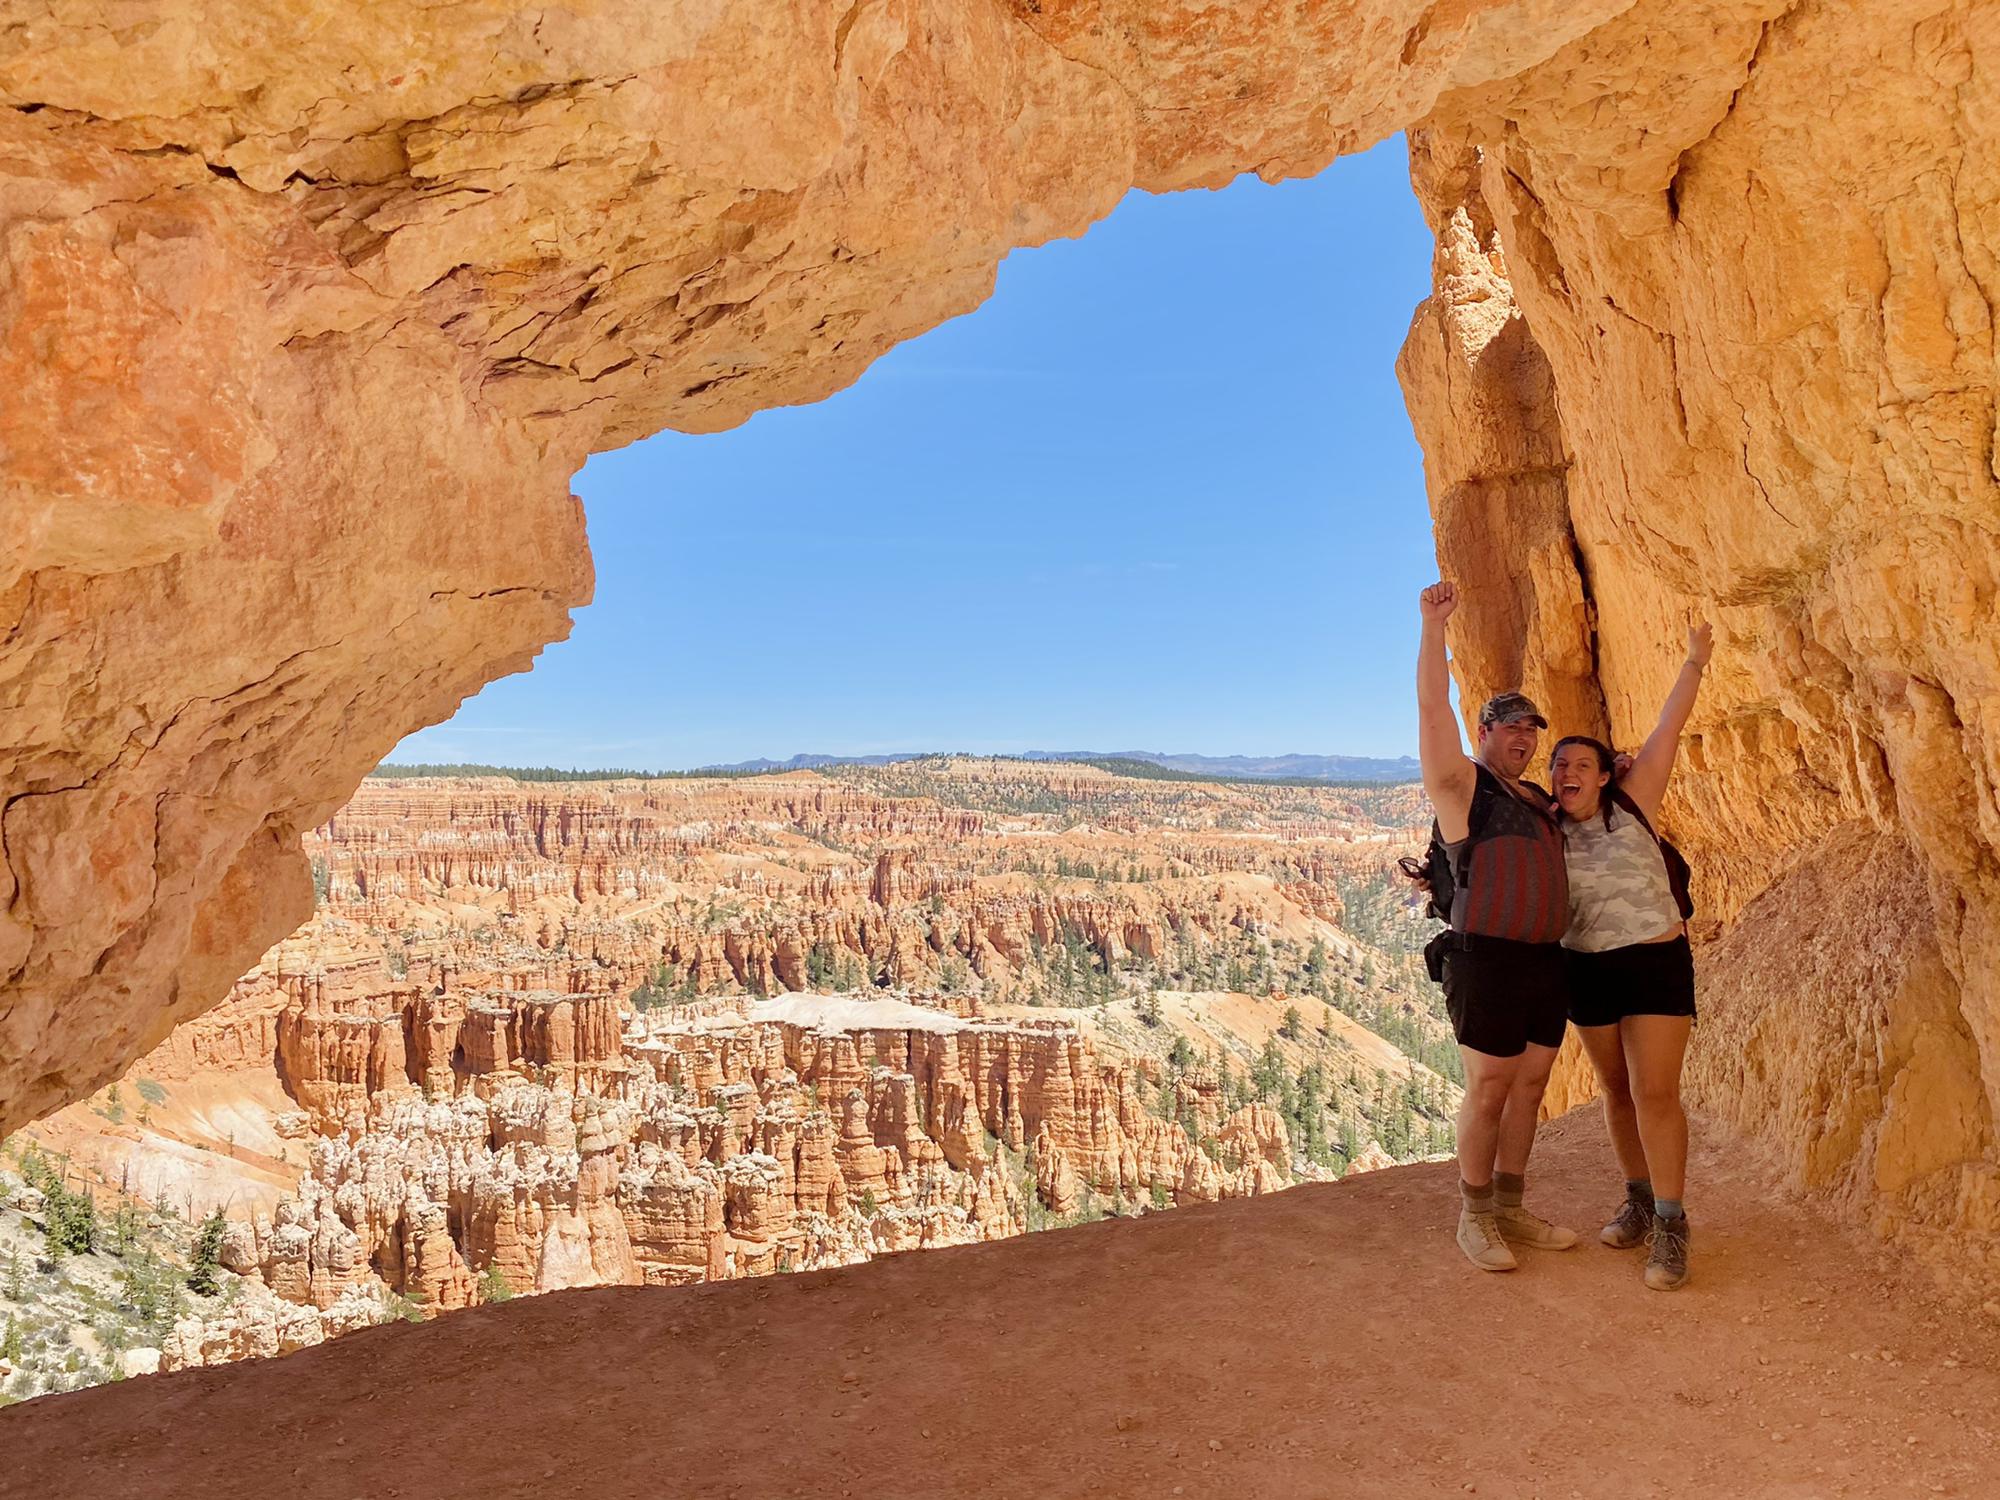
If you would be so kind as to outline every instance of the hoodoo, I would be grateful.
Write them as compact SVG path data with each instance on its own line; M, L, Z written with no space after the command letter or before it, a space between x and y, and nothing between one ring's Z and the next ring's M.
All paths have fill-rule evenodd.
M707 431L839 389L891 345L981 301L1006 250L1085 230L1125 193L1301 175L1402 128L1437 241L1434 283L1401 362L1447 571L1473 584L1458 669L1469 701L1518 681L1566 720L1630 737L1671 669L1660 649L1692 607L1716 620L1719 646L1668 816L1699 868L1709 941L1695 1078L1703 1103L1779 1146L1797 1179L1980 1276L2000 1275L2000 805L2000 488L1996 488L1994 308L2000 273L2000 10L1970 2L1856 7L1821 0L1517 0L1240 9L1116 0L864 0L828 7L757 4L334 8L297 24L284 6L181 0L134 27L102 0L81 0L0 31L0 433L6 456L0 657L0 1129L86 1094L209 1005L311 906L300 841L397 740L563 635L592 578L571 475L587 455L666 427Z

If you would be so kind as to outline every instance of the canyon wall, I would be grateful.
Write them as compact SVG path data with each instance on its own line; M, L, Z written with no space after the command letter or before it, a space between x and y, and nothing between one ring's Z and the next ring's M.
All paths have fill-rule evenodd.
M278 1122L304 1155L288 1190L273 1201L236 1199L220 1258L253 1295L180 1321L163 1347L168 1369L288 1351L391 1316L422 1317L525 1293L612 1284L678 1284L852 1264L886 1253L995 1239L1107 1212L1133 1214L1285 1189L1297 1175L1332 1176L1299 1159L1279 1108L1229 1097L1223 1074L1094 1046L1079 1018L987 1018L969 997L795 996L690 1001L626 1025L609 993L382 986L361 969L323 980L291 973L281 958L218 1009L237 1031L269 1014L268 995L279 994L274 1055L247 1065L275 1070L298 1105ZM1374 1145L1345 1168L1363 1171L1390 1160ZM207 1016L192 1024L206 1035L224 1031Z
M1628 748L1643 738L1675 673L1689 616L1713 619L1719 646L1684 747L1666 819L1698 868L1705 1006L1689 1074L1697 1102L1777 1146L1799 1185L1822 1190L1980 1279L2000 1274L2000 1165L1993 1132L2000 1091L2000 661L1993 326L2000 177L1990 167L2000 121L2000 17L1988 7L1640 4L1513 80L1449 96L1412 139L1413 178L1437 235L1436 292L1416 318L1400 369L1425 453L1441 558L1469 587L1460 681L1474 696L1520 680L1557 706L1559 724L1599 723Z
M1720 641L1669 814L1698 864L1711 979L1694 1076L1702 1099L1799 1155L1801 1180L1850 1195L1890 1231L1969 1245L1993 1211L2000 1044L2000 631L1995 631L1994 250L2000 235L2000 12L1965 2L1863 8L1810 0L1530 0L1224 12L1185 4L863 0L842 9L606 4L555 12L493 0L425 13L352 10L297 29L266 7L184 0L136 30L94 3L0 29L0 430L6 446L0 934L0 1128L91 1091L228 987L310 902L298 843L394 741L558 636L590 587L579 514L565 482L585 455L665 426L704 431L838 388L892 344L980 301L1005 250L1084 229L1124 193L1296 175L1408 126L1416 187L1438 232L1438 284L1402 362L1447 565L1469 586L1458 665L1469 698L1521 679L1565 718L1636 738L1670 677L1689 610L1713 616ZM1753 993L1716 969L1756 930L1831 956L1877 976L1827 1017L1811 995ZM1782 912L1833 868L1921 898L1893 963L1861 964L1857 928ZM1830 1134L1812 1102L1859 1088Z
M561 636L592 582L570 477L587 455L668 427L703 432L840 389L895 343L979 304L1008 249L1082 231L1135 183L1160 190L1307 173L1424 115L1441 93L1516 72L1619 8L1615 0L1501 0L1436 8L1389 0L1318 17L1227 19L1194 7L864 0L842 7L611 0L565 9L483 0L437 12L363 6L314 15L237 0L169 0L135 28L115 6L86 3L0 25L0 416L7 468L0 554L0 789L0 1130L96 1089L226 988L308 911L299 844L398 739Z
M569 1286L700 1281L854 1263L881 1253L986 1240L1111 1213L1137 1214L1361 1172L1445 1150L1458 1089L1432 1069L1457 1061L1418 952L1425 928L1385 871L1420 838L1421 794L1411 786L1328 788L1162 782L1073 765L938 756L921 762L764 777L536 784L499 777L372 777L307 842L316 914L235 984L227 1001L181 1025L119 1082L32 1125L15 1144L102 1190L105 1220L135 1197L191 1226L222 1210L229 1290L150 1333L169 1368L288 1351L361 1326Z

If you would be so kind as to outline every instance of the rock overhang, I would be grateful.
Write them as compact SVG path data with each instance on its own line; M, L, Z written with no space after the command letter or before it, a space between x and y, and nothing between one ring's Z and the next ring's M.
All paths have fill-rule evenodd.
M1713 614L1722 641L1669 815L1702 869L1704 913L1733 926L1785 868L1846 861L1856 827L1905 850L1938 959L1884 970L1880 1002L1938 1044L1887 1049L1863 1083L1884 1102L1831 1172L1896 1222L1961 1225L1993 1160L2000 1078L2000 684L1993 426L1998 18L1969 3L1911 15L1773 0L1416 5L1233 15L1199 7L864 0L837 13L736 4L551 13L496 1L434 13L346 12L305 36L260 6L187 4L142 36L88 6L10 33L0 65L0 413L7 435L4 811L0 811L0 1115L15 1124L89 1091L222 993L309 905L298 842L396 741L564 634L592 579L571 474L587 454L668 426L704 431L839 388L891 345L979 302L1006 249L1084 230L1134 184L1160 190L1302 173L1399 129L1411 130L1414 182L1438 237L1435 282L1401 361L1446 569L1469 586L1457 669L1470 698L1519 683L1569 722L1632 737L1648 719L1689 609ZM1718 1069L1700 1086L1784 1141L1814 1128L1750 1069Z

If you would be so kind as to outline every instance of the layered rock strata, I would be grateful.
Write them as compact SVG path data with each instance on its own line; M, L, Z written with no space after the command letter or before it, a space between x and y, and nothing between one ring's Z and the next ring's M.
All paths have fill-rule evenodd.
M1342 930L1341 880L1373 879L1418 838L1425 815L1415 788L1357 790L1161 785L1080 767L955 760L826 775L543 786L492 778L371 779L310 841L325 892L323 911L393 949L413 984L487 982L507 989L602 987L630 995L644 985L696 994L727 987L763 994L825 986L837 975L851 984L941 985L949 969L993 992L1043 986L1050 953L1070 944L1100 966L1160 971L1184 954L1277 939L1328 944L1344 971L1358 974L1363 952Z
M411 1050L389 1068L384 1038L420 1033L436 1002L391 991L323 1015L318 1002L293 1000L281 1024L280 1066L297 1053L318 1063L300 1098L318 1135L297 1191L270 1211L230 1225L222 1263L292 1306L322 1312L320 1337L384 1317L382 1293L426 1315L513 1293L612 1284L674 1284L855 1263L878 1254L1006 1237L1030 1227L1030 1211L1073 1215L1093 1202L1139 1210L1281 1190L1293 1179L1293 1150L1283 1120L1266 1104L1227 1105L1212 1073L1176 1074L1099 1055L1074 1021L980 1019L970 1006L801 995L768 1002L717 1002L609 1037L579 1027L593 1043L558 1065L518 1053L499 1062L462 1048L442 1071ZM184 1327L165 1351L170 1368L315 1343L310 1319L257 1298L243 1315ZM500 993L465 1003L464 1012L507 1018L492 1033L534 1037L551 1014L587 1014L595 999Z

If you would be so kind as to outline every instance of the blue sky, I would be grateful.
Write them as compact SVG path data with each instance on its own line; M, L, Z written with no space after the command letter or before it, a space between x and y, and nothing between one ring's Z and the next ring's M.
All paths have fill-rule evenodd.
M1196 753L1414 754L1415 593L1435 572L1419 457L1393 374L1393 359L1428 283L1430 242L1411 195L1400 136L1311 180L1155 197L1135 192L1084 237L1011 254L986 305L886 354L851 388L813 406L770 411L723 435L664 434L590 461L578 477L597 568L596 599L529 672L490 684L444 724L406 738L391 759L670 768L804 752L1137 748Z

